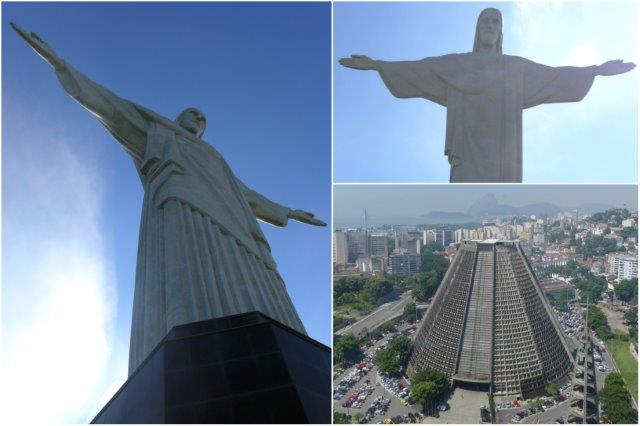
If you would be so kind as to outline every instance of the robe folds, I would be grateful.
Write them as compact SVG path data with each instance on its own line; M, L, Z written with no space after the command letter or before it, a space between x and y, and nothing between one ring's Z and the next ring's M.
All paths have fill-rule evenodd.
M417 61L402 61L398 62L376 61L380 75L392 94L399 98L423 98L447 107L446 143L444 152L451 166L450 182L522 182L522 113L523 109L547 103L576 102L584 98L593 83L594 74L590 68L545 66L517 56L466 53L427 58Z
M257 222L256 217L279 226L286 225L290 210L249 189L237 179L225 161L213 147L178 126L173 122L145 108L123 99L93 82L68 65L56 74L67 92L93 113L132 157L144 189L144 194L137 260L129 359L129 375L135 370L172 327L186 323L257 310L305 334L305 330L291 301L271 255L269 246Z

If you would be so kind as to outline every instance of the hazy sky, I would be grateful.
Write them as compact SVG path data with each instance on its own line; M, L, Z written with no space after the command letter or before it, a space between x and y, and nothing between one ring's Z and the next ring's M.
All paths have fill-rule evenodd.
M366 54L374 59L395 60L415 60L444 54L469 52L472 47L477 16L484 7L498 7L503 13L504 53L522 57L551 66L569 65L580 66L599 64L607 60L620 59L637 62L637 7L635 2L619 3L570 2L554 1L550 3L416 2L334 3L334 179L338 182L448 182L449 168L444 152L446 108L422 99L397 99L391 95L376 71L357 71L340 66L336 60L351 54ZM584 182L635 183L637 179L637 69L624 75L596 78L590 92L582 102L544 105L525 110L523 117L524 182Z
M380 224L387 219L392 220L413 219L419 221L419 216L434 211L466 212L469 207L484 195L488 193L494 194L499 203L519 206L535 203L550 203L569 209L581 204L594 203L623 207L625 203L629 209L636 210L637 202L637 186L633 185L449 185L337 185L334 189L334 223L336 227L360 225L365 207L373 223Z
M328 223L330 219L330 5L326 3L285 4L173 3L67 3L2 3L3 277L3 364L1 417L10 425L19 420L37 422L85 422L126 377L142 189L131 159L100 124L62 90L52 68L39 58L10 28L9 20L35 32L57 49L57 53L94 80L116 93L174 119L185 107L194 106L206 113L208 125L203 138L221 153L237 176L253 189L288 207L309 210ZM293 221L285 228L262 225L292 299L310 336L328 345L331 340L330 229L309 226Z

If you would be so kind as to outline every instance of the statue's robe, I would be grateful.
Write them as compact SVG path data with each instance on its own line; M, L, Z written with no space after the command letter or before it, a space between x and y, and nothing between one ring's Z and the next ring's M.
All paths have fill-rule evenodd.
M522 182L522 109L546 103L573 102L582 100L593 84L594 74L589 68L567 67L548 67L517 56L466 53L427 58L422 60L393 62L378 61L380 74L385 84L393 95L400 98L423 98L447 107L447 117L445 153L451 166L450 182Z
M178 126L172 121L118 96L93 82L67 64L64 70L56 72L66 91L94 114L132 157L144 189L144 197L140 229L130 346L129 375L133 372L173 326L223 316L257 310L303 333L304 328L290 299L270 253L270 248L257 222L256 217L278 226L286 226L290 209L270 201L245 186L234 175L225 161L213 147Z

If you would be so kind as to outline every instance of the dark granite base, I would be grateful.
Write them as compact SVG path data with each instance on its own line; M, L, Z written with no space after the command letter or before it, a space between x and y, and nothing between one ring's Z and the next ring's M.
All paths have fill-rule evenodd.
M331 423L331 364L329 348L258 312L251 312L174 327L93 420L92 423Z

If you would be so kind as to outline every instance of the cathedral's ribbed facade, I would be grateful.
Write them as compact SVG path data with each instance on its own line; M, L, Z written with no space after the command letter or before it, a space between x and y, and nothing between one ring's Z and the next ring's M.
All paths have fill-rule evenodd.
M410 376L420 369L431 368L447 373L455 385L466 385L488 389L497 395L521 395L526 397L543 393L547 385L565 379L572 368L572 362L562 332L525 256L518 243L489 240L462 242L454 259L428 309L416 338L409 362L408 371Z

